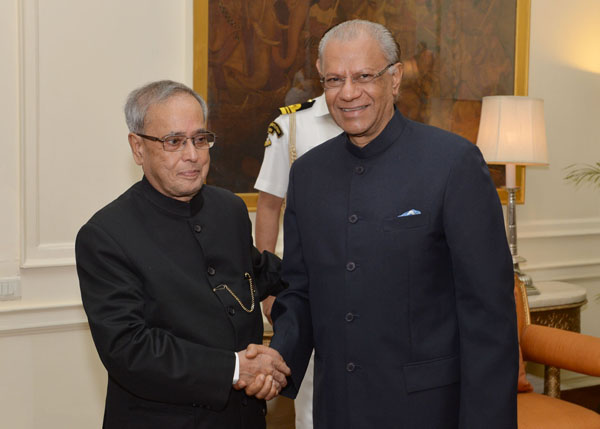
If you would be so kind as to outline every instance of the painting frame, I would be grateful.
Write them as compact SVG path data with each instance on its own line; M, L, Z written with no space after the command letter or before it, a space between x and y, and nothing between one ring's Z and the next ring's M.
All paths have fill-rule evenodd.
M209 26L209 0L194 0L193 7L193 88L206 99L208 98L208 82L209 52L208 48ZM528 95L529 54L530 28L531 0L516 0L515 17L515 47L514 70L514 95L523 96ZM516 196L517 204L523 204L525 197L525 187L526 171L524 166L517 166L516 184L519 189ZM244 201L249 211L256 211L258 197L258 193L237 193ZM502 203L506 204L508 197L506 190L499 186L497 190ZM504 174L504 166L495 165L489 167L498 170L500 174Z

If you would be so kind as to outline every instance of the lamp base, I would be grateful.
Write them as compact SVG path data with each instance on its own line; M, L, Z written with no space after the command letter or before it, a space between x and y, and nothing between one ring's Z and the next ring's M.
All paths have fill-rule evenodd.
M520 188L512 186L507 186L506 189L508 193L507 214L507 232L509 248L512 256L513 268L519 279L526 286L526 291L528 296L540 294L539 290L534 286L531 277L520 270L519 263L527 261L523 257L519 256L517 250L517 237L516 214L516 192Z
M519 262L525 261L525 259L517 255L513 256L513 268L519 279L524 285L526 289L527 296L538 295L540 294L540 291L534 286L533 281L530 276L522 271L519 266Z

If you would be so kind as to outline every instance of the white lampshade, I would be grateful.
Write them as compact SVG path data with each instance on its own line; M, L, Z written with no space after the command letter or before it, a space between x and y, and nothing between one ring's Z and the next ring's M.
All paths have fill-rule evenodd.
M489 96L483 98L483 102L477 144L488 164L516 164L523 165L548 164L543 100L521 96Z

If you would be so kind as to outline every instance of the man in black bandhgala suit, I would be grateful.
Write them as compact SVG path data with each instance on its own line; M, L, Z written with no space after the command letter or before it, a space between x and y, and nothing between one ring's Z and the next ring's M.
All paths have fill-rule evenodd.
M397 46L386 27L365 21L349 21L332 28L321 40L317 67L321 75L329 111L344 133L307 152L291 166L284 223L283 276L290 286L275 299L272 313L275 334L271 345L281 353L293 372L283 394L294 398L314 346L315 353L314 429L413 428L516 428L516 406L518 351L511 256L507 244L500 202L481 153L475 145L457 135L405 119L393 106L400 87L402 67Z
M271 399L285 384L289 371L277 352L258 344L262 344L263 324L259 304L261 299L279 292L284 285L279 278L279 259L266 251L261 255L253 246L250 222L245 203L231 192L204 184L210 161L209 150L215 142L215 135L206 129L206 104L200 96L184 85L170 81L158 81L131 92L125 107L131 149L136 163L142 166L144 177L118 198L95 214L81 229L76 239L76 259L83 303L98 353L108 372L108 384L104 421L104 428L174 429L179 428L265 428L266 399Z

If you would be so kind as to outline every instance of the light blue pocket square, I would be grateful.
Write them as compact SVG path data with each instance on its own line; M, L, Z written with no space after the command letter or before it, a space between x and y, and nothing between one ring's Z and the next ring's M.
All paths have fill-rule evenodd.
M398 217L404 217L408 216L421 215L421 211L420 211L416 209L412 209L410 210L405 212L397 216Z

